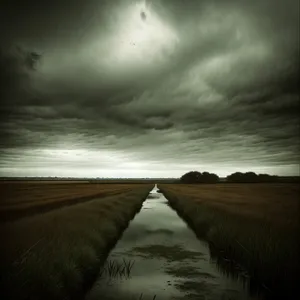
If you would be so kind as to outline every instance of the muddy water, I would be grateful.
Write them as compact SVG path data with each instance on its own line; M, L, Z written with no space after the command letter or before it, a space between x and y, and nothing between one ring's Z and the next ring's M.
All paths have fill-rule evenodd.
M226 276L220 271L211 258L207 244L198 240L193 232L189 229L184 221L179 218L175 211L170 208L166 199L163 194L157 193L156 185L144 203L140 212L131 223L108 257L108 261L121 263L125 261L134 263L129 278L124 278L101 276L87 295L85 300L116 299L120 300L135 299L152 300L156 294L155 300L183 299L224 300L238 300L259 299L248 296L244 284Z

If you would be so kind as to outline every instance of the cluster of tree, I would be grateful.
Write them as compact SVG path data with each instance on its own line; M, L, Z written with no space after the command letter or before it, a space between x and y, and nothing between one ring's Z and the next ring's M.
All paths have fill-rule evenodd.
M275 175L263 174L257 174L253 172L248 172L244 173L238 172L236 172L226 177L227 182L241 183L245 183L268 182L278 182L280 181L280 177Z
M205 172L202 173L197 171L191 171L185 174L180 178L180 182L183 183L191 184L196 183L215 183L219 182L219 176L213 173Z
M275 175L263 174L257 174L253 172L246 172L244 173L240 172L236 172L228 176L227 175L225 182L232 183L296 183L300 183L300 176L288 176L284 177ZM200 183L215 183L222 182L222 178L220 179L217 174L206 172L191 171L186 173L179 179L179 183L185 183L189 184Z

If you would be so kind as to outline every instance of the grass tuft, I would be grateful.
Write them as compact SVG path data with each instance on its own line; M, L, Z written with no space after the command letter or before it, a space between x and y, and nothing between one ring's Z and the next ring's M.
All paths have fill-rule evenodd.
M115 278L119 277L120 278L124 277L124 278L128 279L130 276L131 271L134 264L134 261L132 260L128 260L127 262L124 258L122 262L120 262L116 260L108 260L103 267L100 274L101 276L106 275L110 278Z

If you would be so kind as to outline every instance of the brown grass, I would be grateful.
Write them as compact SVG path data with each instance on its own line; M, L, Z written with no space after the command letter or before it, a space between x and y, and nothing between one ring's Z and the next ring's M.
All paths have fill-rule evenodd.
M300 196L300 185L296 184L218 184L214 185L208 184L198 185L166 184L162 186L168 189L168 190L192 199L198 204L203 203L208 206L222 210L229 213L256 219L266 220L276 226L296 226L298 223Z
M132 184L101 184L79 183L65 183L17 182L2 182L0 185L1 198L0 205L0 220L5 221L10 220L29 215L35 214L43 210L46 211L66 205L71 205L82 201L86 201L95 197L97 198L115 195L133 190L136 186Z
M61 208L42 214L12 222L3 223L0 227L1 240L0 247L0 299L81 299L96 278L102 265L107 257L108 251L116 242L123 231L139 209L153 186L149 185L139 185L132 190L121 194Z
M270 292L270 299L277 299L275 296L287 299L299 291L296 279L299 273L299 217L300 187L296 184L271 184L218 184L204 185L162 184L158 186L161 189L173 208L184 218L197 234L201 238L208 240L215 250L223 256L242 265L257 280Z
M61 197L65 197L69 195L73 196L77 194L82 195L87 195L99 193L111 193L113 194L119 191L128 190L134 188L134 185L126 184L118 184L114 185L108 184L100 184L78 183L27 183L21 182L19 183L1 183L0 186L1 193L2 195L0 203L0 209L3 208L19 205L23 205L27 204L34 205L39 205L40 202L51 201L53 199Z

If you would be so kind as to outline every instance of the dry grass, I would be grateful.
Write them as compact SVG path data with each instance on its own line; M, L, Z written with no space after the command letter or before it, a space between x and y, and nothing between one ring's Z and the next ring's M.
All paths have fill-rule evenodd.
M24 184L68 184L72 183L74 184L83 183L87 183L90 181L88 180L59 180L29 180L21 179L19 180L1 180L0 183L0 187L3 183L4 185L9 184L17 184L15 185Z
M0 185L1 196L0 209L0 219L3 221L15 219L32 214L38 213L42 211L46 211L66 205L70 205L96 197L104 197L118 194L133 190L136 186L132 184L118 184L114 185L110 184L69 183L65 183L16 182L2 182Z
M107 257L108 251L116 242L123 231L139 209L153 186L149 185L138 185L134 190L118 195L107 197L100 200L96 199L91 201L51 211L47 213L26 218L13 222L3 223L0 227L1 238L0 253L0 299L81 299L98 275L101 266Z
M164 185L168 190L190 198L200 204L203 203L211 207L218 208L229 213L240 215L250 218L267 220L273 225L286 226L296 225L298 222L299 207L300 191L300 186L296 184L239 184L195 185L190 185L171 184Z
M88 195L100 193L108 194L109 193L114 193L125 190L133 189L135 185L125 184L100 184L78 183L32 183L28 182L10 183L0 183L0 189L2 195L0 205L1 209L18 206L35 205L39 205L43 202L55 201L56 198L78 195Z
M297 291L296 279L299 271L299 242L298 238L299 226L299 197L300 189L297 184L237 184L197 185L164 184L159 186L172 205L192 227L199 237L207 239L216 250L224 256L233 260L244 266L252 276L262 282L266 288L271 290L271 298L283 294L285 299Z

